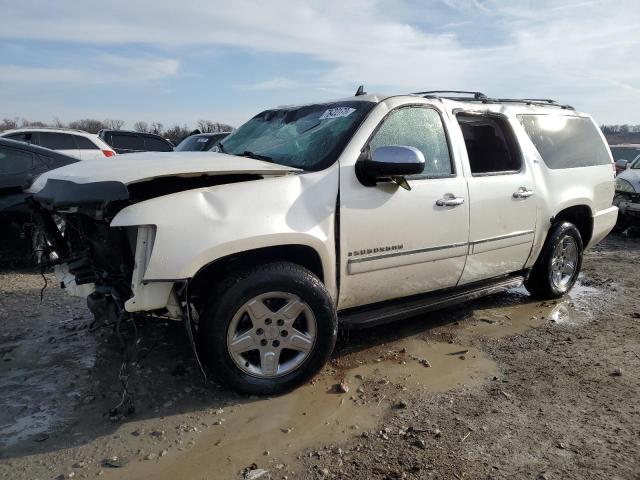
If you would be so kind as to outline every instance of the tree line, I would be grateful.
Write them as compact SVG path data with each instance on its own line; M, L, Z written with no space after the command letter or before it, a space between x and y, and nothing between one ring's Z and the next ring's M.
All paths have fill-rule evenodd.
M636 133L640 133L640 125L634 125L625 124L621 125L601 125L601 129L603 133L607 134L619 134Z
M71 128L95 134L102 129L122 130L126 124L123 120L115 119L108 119L100 120L89 118L73 121L66 124L55 117L52 123L47 123L39 121L30 121L26 119L17 117L15 118L5 118L0 121L0 132L17 128L34 127ZM181 125L176 124L172 126L165 128L161 122L152 122L138 121L133 124L133 131L156 134L168 139L175 144L176 144L197 129L201 133L212 133L233 131L235 128L227 124L208 120L198 120L194 129L185 124Z

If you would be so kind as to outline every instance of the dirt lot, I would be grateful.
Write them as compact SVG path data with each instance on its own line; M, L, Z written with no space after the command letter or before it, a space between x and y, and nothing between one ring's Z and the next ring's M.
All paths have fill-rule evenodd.
M612 236L586 256L580 285L566 298L556 302L535 302L518 290L396 325L342 334L332 362L314 382L288 395L267 399L235 395L212 381L205 383L193 359L183 324L140 323L121 332L129 347L138 338L137 349L129 349L135 365L123 370L120 340L111 327L90 328L91 319L83 301L69 297L54 285L52 277L39 305L43 278L31 272L0 273L0 414L0 479L90 478L165 479L316 478L367 479L462 478L640 478L640 240ZM124 383L129 393L122 403ZM348 393L334 387L341 382Z

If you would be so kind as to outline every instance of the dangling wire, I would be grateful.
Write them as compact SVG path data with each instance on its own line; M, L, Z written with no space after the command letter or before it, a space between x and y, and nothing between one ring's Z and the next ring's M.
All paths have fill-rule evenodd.
M197 351L197 347L195 341L193 333L193 324L191 312L191 305L189 291L189 279L185 286L186 314L185 323L189 340L190 340L196 361L199 367L204 379L205 383L207 382L207 376L204 368L201 362Z

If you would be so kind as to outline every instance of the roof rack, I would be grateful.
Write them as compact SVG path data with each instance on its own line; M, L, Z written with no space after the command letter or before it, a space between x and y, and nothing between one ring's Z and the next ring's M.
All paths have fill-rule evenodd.
M45 126L21 126L11 130L25 130L29 129L36 130L60 130L73 132L86 133L90 133L86 131L79 129L65 127Z
M426 91L413 93L412 95L421 95L425 97L431 97L454 98L467 98L465 97L454 97L446 95L439 95L442 94L452 94L450 93L468 95L477 100L486 99L487 97L484 93L475 91L446 90L433 90L431 91Z
M415 92L411 95L420 95L426 98L444 98L452 100L465 101L474 101L484 103L520 103L528 105L547 106L552 106L565 109L575 110L573 106L561 104L554 100L550 99L545 99L527 98L521 99L499 98L490 98L481 92L450 90L434 90L434 91ZM464 96L443 95L441 94L461 94Z

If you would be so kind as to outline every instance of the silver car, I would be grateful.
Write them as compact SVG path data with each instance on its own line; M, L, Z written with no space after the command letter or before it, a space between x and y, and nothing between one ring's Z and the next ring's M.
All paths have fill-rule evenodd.
M640 155L630 162L624 160L617 160L616 166L624 170L616 177L616 191L613 204L619 207L619 214L616 226L616 230L620 232L625 230L631 226L640 226Z

